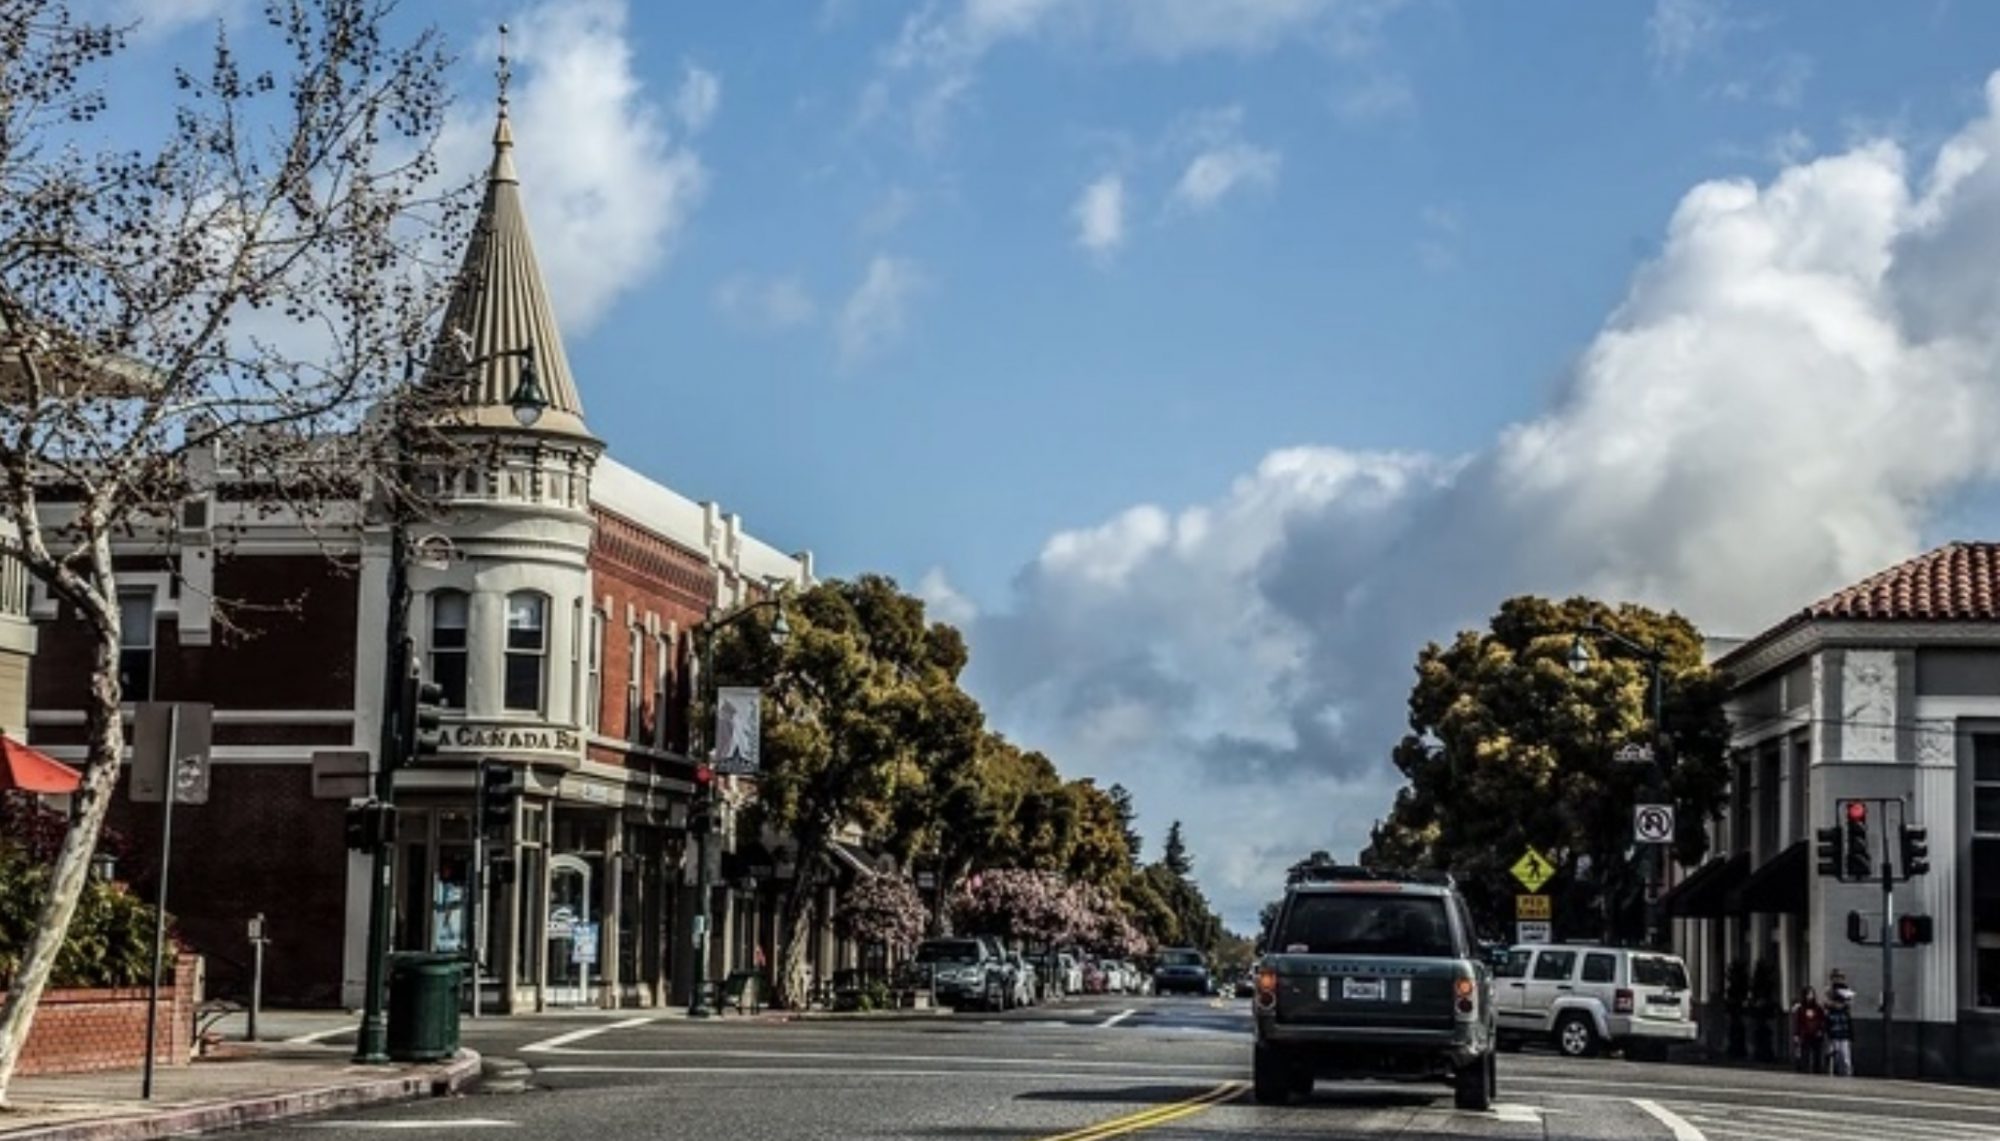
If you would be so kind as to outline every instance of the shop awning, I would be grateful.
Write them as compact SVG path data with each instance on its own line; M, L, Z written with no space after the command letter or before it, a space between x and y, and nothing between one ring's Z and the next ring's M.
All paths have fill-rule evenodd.
M1808 907L1810 883L1810 841L1800 840L1789 846L1758 868L1730 895L1731 910L1746 913L1804 915Z
M78 771L25 744L0 735L0 791L15 790L39 794L68 794L81 788L82 778Z
M876 857L863 846L842 841L834 841L831 846L831 852L837 865L860 877L871 877L878 874L879 869L876 862Z
M1721 918L1730 913L1727 898L1732 888L1741 883L1749 873L1750 856L1746 851L1712 859L1662 897L1661 904L1665 914L1676 917L1712 919Z

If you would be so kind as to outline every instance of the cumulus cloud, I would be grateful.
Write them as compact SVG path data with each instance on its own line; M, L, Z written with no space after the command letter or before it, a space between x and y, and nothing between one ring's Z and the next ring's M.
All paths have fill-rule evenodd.
M1413 658L1423 643L1482 623L1512 593L1586 593L1680 609L1714 634L1753 634L1814 598L1917 551L1942 507L2000 476L2000 273L2000 74L1994 77L1985 110L1918 172L1895 144L1879 140L1784 168L1769 180L1719 179L1688 190L1667 222L1662 252L1638 272L1551 405L1469 456L1391 455L1324 447L1280 450L1212 501L1179 509L1147 504L1052 538L1019 576L1012 605L975 623L972 683L1002 729L1061 758L1067 770L1126 782L1153 832L1182 817L1207 886L1239 928L1248 924L1290 860L1315 847L1353 856L1399 782L1385 758L1401 732Z
M1107 255L1122 245L1125 239L1125 190L1123 179L1115 174L1108 174L1090 183L1082 192L1071 212L1077 226L1077 243L1092 254Z
M856 365L901 337L906 328L909 304L923 286L923 276L914 262L878 254L870 262L861 281L845 302L837 322L836 337L840 360L844 368Z
M675 97L674 110L684 129L691 133L700 133L710 124L719 108L721 97L721 82L714 73L689 63L686 68L682 83Z
M977 607L953 586L942 567L932 567L921 577L913 593L926 604L927 614L931 619L944 622L964 629L979 617Z
M1647 23L1651 51L1660 68L1670 72L1678 72L1694 57L1710 49L1722 39L1731 26L1723 0L1655 0L1654 9Z
M683 120L675 110L687 93L649 94L635 72L624 0L545 0L510 21L509 51L516 67L511 110L516 159L539 260L564 330L574 337L591 328L620 296L658 271L707 191L710 175L700 156L668 127ZM494 125L490 101L467 98L455 109L439 146L444 171L483 171ZM492 58L497 42L487 42L468 54Z
M1173 202L1197 210L1210 209L1238 188L1268 188L1276 183L1282 157L1272 149L1237 141L1196 155L1187 165L1173 192Z
M818 306L811 293L796 275L769 277L741 273L730 276L717 286L714 296L715 307L726 317L739 326L766 331L790 329L812 323L817 318Z

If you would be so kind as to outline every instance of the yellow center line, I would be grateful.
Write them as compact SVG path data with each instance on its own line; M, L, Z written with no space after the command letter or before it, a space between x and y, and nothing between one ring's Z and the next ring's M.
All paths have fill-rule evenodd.
M1067 1133L1041 1139L1041 1141L1098 1141L1135 1132L1194 1115L1240 1096L1245 1088L1244 1083L1231 1081L1194 1098L1153 1107Z

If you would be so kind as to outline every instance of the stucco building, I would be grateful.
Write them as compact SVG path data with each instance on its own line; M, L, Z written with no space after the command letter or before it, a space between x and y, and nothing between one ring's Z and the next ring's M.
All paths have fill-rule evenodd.
M1711 859L1681 882L1665 899L1709 1017L1709 1036L1719 1042L1725 972L1731 962L1769 960L1777 976L1777 998L1786 1006L1804 984L1823 988L1835 968L1858 990L1856 1055L1863 1072L1881 1071L1881 947L1850 942L1846 916L1858 910L1872 933L1882 916L1880 888L1817 875L1815 830L1836 824L1836 803L1844 798L1897 798L1910 824L1928 829L1931 871L1895 888L1895 914L1931 916L1934 942L1895 950L1894 1062L1897 1075L1989 1077L2000 1070L2000 543L1954 543L1895 566L1828 597L1723 653L1714 664L1728 675L1734 777L1728 807L1712 829ZM1888 821L1871 814L1870 829L1878 865L1885 827L1893 845L1899 820L1893 806Z

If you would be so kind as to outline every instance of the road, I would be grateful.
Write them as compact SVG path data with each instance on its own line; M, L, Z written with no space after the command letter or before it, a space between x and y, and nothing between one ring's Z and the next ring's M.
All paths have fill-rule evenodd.
M531 1071L525 1091L413 1104L259 1130L258 1141L341 1141L407 1130L444 1138L498 1135L603 1141L669 1136L700 1141L787 1139L999 1139L1087 1141L1132 1135L1155 1141L1227 1138L1574 1139L1580 1141L2000 1141L2000 1091L1595 1059L1574 1061L1534 1052L1502 1056L1500 1102L1485 1114L1456 1111L1444 1087L1322 1083L1311 1102L1281 1108L1252 1105L1247 1096L1248 1020L1246 1004L1232 1000L1096 998L1002 1015L804 1022L743 1018L697 1023L649 1012L481 1020L463 1024L465 1041L491 1059L517 1060Z

